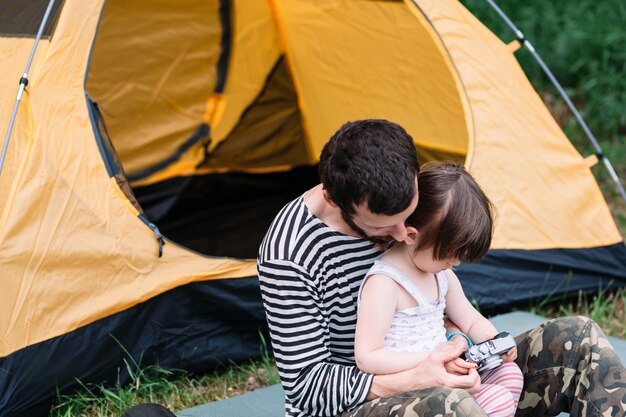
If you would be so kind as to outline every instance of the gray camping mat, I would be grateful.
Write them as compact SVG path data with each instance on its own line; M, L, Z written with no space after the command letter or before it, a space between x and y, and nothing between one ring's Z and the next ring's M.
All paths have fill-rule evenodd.
M274 385L269 387L263 388L234 397L190 408L176 412L177 417L241 417L245 416L266 417L284 417L284 394L280 385ZM507 331L513 335L517 335L534 327L546 320L544 317L525 312L513 312L489 318L499 331ZM618 353L623 363L626 363L626 340L609 337L611 343ZM566 415L562 414L558 417Z

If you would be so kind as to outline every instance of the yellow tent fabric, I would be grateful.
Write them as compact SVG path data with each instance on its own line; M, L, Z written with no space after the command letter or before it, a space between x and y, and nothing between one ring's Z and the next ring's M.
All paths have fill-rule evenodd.
M286 52L298 91L313 155L319 155L325 142L343 122L360 118L385 118L396 121L410 132L421 149L430 156L464 156L470 139L471 120L465 109L457 78L448 56L441 53L435 34L426 26L420 25L403 2L333 2L322 5L314 1L276 1L277 21L282 31Z
M107 116L107 128L110 135L116 138L116 150L125 163L126 170L130 173L148 168L175 152L193 133L202 121L207 99L214 89L216 80L215 70L220 54L221 25L219 19L219 0L199 1L189 0L155 6L151 0L128 2L108 2L99 26L99 35L95 40L87 84L87 89L98 101L100 108Z
M468 99L475 131L475 147L473 157L465 163L494 202L498 213L498 223L492 247L502 249L531 249L589 247L611 244L622 241L599 189L585 162L564 135L530 84L508 48L458 2L433 1L406 2L425 26L429 21L440 36L458 72Z
M610 244L621 240L599 190L583 159L569 143L531 87L508 48L457 2L335 2L322 5L312 1L276 1L272 2L275 23L267 2L254 2L256 9L237 6L236 31L228 83L212 122L212 150L217 149L233 130L244 109L255 99L279 54L278 43L282 43L297 94L306 146L283 160L272 161L255 142L246 143L234 134L228 144L233 150L221 149L210 162L202 165L203 170L272 170L315 161L325 141L344 120L368 117L384 117L400 122L414 137L423 159L462 159L496 200L500 222L495 234L494 248L537 249L555 247L569 248ZM195 145L179 162L136 184L143 185L175 176L193 174L203 155ZM141 157L160 160L172 150L153 143L154 151L141 153ZM520 190L544 189L559 202L547 204L541 193L529 192L520 197ZM121 155L125 165L132 173L136 158ZM263 119L278 112L277 108L265 107ZM582 189L589 198L581 200L574 191ZM116 148L125 146L124 139L115 139ZM302 137L294 133L278 137ZM577 222L586 226L572 228Z
M0 303L0 356L6 356L16 350L59 335L130 307L177 286L196 280L256 275L255 263L199 256L170 242L166 246L163 257L158 257L158 245L153 233L137 216L126 197L108 175L97 147L86 104L84 82L89 55L103 2L66 1L52 41L41 45L30 76L30 83L21 106L0 180L0 264L3 299L13 301ZM22 40L2 53L2 79L4 96L13 96L33 41ZM3 99L0 103L1 130L6 133L12 102Z
M174 9L150 7L144 2L126 3L110 1L98 23L103 3L67 1L52 43L42 42L13 136L13 143L2 178L3 213L0 228L3 269L16 278L2 286L16 299L15 305L4 304L1 319L4 337L0 344L0 355L46 339L128 307L175 286L201 278L254 275L253 263L200 257L170 243L163 258L156 258L157 244L152 232L138 219L114 181L110 181L95 143L85 103L83 82L86 72L88 93L97 98L124 167L130 172L150 166L168 155L201 124L217 77L213 70L220 51L218 3L190 1ZM321 5L313 0L277 0L270 3L257 1L250 9L235 1L236 19L230 71L218 117L214 115L214 149L231 133L242 114L258 94L283 49L293 81L307 143L295 164L315 162L325 141L344 120L371 117L389 118L406 126L426 158L462 157L496 204L498 221L493 248L524 249L583 247L612 244L621 240L597 186L582 157L572 147L540 101L506 46L455 1L359 2L339 1ZM99 264L88 284L64 299L67 307L42 315L51 288L40 294L39 281L69 281L92 263ZM3 80L16 80L32 43L4 38ZM141 26L130 24L127 16L147 15ZM10 103L3 100L1 111L4 129ZM145 29L167 24L171 29L161 32ZM123 40L131 40L132 48L116 48ZM183 41L189 35L200 41L188 46ZM88 57L93 47L91 69L87 72ZM169 175L188 174L189 166L182 170ZM84 22L76 32L75 21ZM95 36L99 24L102 38Z

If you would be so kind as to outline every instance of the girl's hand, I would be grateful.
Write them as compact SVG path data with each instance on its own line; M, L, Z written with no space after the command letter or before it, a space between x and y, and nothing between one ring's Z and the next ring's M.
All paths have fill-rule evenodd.
M476 369L478 365L466 361L460 357L457 357L452 360L443 364L447 372L454 375L468 375L470 369ZM448 341L443 344L447 344L463 351L468 348L467 341L463 336L456 335Z
M468 362L463 359L459 357L455 359L444 364L446 371L451 374L458 375L468 375L471 369L476 369L477 365L474 363Z
M504 362L512 362L516 360L517 358L517 349L518 348L514 347L506 353L502 355L501 356Z

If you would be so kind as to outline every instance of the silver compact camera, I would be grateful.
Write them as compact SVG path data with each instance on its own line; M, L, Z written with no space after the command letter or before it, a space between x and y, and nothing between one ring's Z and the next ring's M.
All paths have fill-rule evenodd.
M465 361L476 363L478 366L477 370L479 375L497 368L502 365L503 361L500 355L505 353L517 345L516 344L514 339L508 332L501 332L493 338L474 345L465 351L464 355Z

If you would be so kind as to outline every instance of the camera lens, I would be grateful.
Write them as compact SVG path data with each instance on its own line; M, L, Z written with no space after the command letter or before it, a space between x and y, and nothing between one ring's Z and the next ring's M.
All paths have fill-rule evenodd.
M494 355L482 361L481 365L477 371L481 374L490 371L500 366L503 362L502 358L498 355Z

